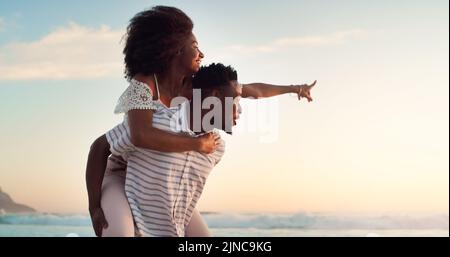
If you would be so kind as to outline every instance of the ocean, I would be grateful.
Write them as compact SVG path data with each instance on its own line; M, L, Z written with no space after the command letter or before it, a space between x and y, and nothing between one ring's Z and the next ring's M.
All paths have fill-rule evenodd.
M253 237L329 237L393 237L404 236L449 237L449 215L409 216L405 215L397 216L375 215L371 216L308 214L303 213L289 214L240 214L208 213L202 215L207 223L213 235L220 237L246 236ZM13 214L2 214L0 218L0 237L90 237L95 236L89 216L85 215L34 214L17 215Z

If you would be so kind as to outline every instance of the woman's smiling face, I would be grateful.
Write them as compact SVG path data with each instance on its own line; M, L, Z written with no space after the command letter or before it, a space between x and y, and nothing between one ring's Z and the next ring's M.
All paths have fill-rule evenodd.
M187 39L185 44L183 48L181 49L180 54L181 66L186 67L187 71L193 74L197 72L201 66L201 62L204 57L204 55L199 49L197 40L194 34L190 34L192 35Z

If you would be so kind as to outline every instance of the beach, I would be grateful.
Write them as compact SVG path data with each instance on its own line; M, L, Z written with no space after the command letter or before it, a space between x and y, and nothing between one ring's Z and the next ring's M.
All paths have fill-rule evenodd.
M230 214L215 213L202 215L209 226L213 236L222 237L239 237L243 236L254 237L400 237L449 237L448 215L437 215L417 217L397 216L348 216L299 214ZM28 215L21 215L5 214L0 216L0 237L91 237L96 235L92 229L89 216L85 215L32 214Z

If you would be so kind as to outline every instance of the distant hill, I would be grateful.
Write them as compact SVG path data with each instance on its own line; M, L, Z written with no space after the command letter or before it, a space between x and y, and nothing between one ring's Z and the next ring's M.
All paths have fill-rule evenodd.
M3 213L26 213L35 212L37 211L28 206L22 204L16 203L15 203L9 195L1 190L1 187L0 190L0 214Z

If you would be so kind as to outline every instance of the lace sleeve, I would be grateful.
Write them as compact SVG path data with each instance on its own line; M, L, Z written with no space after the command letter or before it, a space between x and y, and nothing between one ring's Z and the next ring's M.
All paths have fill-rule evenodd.
M136 109L140 109L145 110L143 109L157 110L158 106L158 101L153 99L153 95L149 87L144 83L137 81L133 79L128 87L120 97L114 111L114 113L118 114L122 113L126 113L131 110Z

